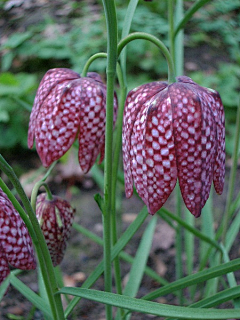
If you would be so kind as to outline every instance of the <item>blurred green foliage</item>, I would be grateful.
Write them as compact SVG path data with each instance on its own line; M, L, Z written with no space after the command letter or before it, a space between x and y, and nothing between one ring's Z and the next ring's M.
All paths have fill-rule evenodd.
M66 14L59 16L39 12L38 19L35 23L27 23L23 18L12 22L18 25L17 31L7 32L0 44L1 69L0 84L0 148L12 148L17 145L26 148L29 113L39 81L43 75L48 69L56 67L69 67L80 73L86 61L91 55L101 51L106 51L106 26L100 2L85 2L58 0L61 4L67 8ZM199 69L185 72L202 86L212 87L220 92L225 107L227 122L227 132L231 134L234 124L240 84L240 4L239 0L226 1L222 0L214 0L197 12L185 28L185 52L190 48L199 48L199 54L194 59L199 61L204 53L203 44L209 46L213 55L209 63L210 71ZM127 66L129 89L149 81L167 78L167 65L164 58L153 44L140 40L128 45ZM159 1L147 2L139 1L132 24L131 32L138 31L148 32L158 37L168 45L167 1ZM126 10L126 3L117 0L119 28L121 30ZM93 62L91 69L104 74L106 63L105 59L99 59ZM186 11L195 1L184 1ZM219 63L215 62L214 51L218 56ZM4 11L4 5L1 5L0 13Z

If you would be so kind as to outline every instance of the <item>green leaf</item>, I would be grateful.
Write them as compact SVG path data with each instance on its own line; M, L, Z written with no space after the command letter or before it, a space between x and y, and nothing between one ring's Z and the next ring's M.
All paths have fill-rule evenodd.
M10 276L10 281L13 286L33 304L37 308L43 312L43 314L47 316L47 317L51 317L52 316L50 310L49 305L40 297L22 282L15 276L12 273Z
M176 317L179 319L204 320L210 320L214 319L218 320L223 319L238 318L240 313L240 309L236 309L228 310L223 309L219 310L195 308L193 309L187 307L183 307L164 304L148 301L143 300L121 295L94 290L89 289L75 288L66 287L61 289L58 293L68 294L80 297L102 303L138 312L165 317Z
M217 306L225 302L227 302L235 299L240 297L240 286L235 286L237 287L229 288L227 289L217 293L214 295L210 297L206 298L191 305L189 306L193 308L206 307L204 308L208 307L209 308Z
M134 297L136 296L139 289L142 278L143 277L145 268L149 254L151 248L154 231L156 226L157 216L155 216L155 217L151 219L143 235L132 265L131 270L129 275L129 279L124 290L124 295L131 296L129 297ZM126 319L129 319L130 315L128 315Z
M143 235L139 246L130 272L129 279L126 286L124 290L124 294L133 297L135 297L138 291L144 272L144 268L145 268L151 247L154 232L156 224L157 218L156 217L152 218L147 227Z
M142 224L148 215L148 212L145 206L144 206L134 221L127 229L119 239L112 249L111 260L113 261L119 254L127 244L134 235L138 229ZM87 288L91 287L104 271L104 264L102 260L101 263L97 266L93 272L82 285L82 288ZM67 317L79 301L81 298L75 297L67 307L65 311L65 317Z
M171 293L177 290L185 288L208 280L211 279L227 274L227 273L236 271L240 269L240 258L239 258L226 263L224 263L218 266L206 269L195 274L190 275L173 282L165 286L150 293L143 298L147 300L152 300L164 295Z
M13 49L17 47L27 40L28 38L29 40L32 36L32 32L27 32L21 33L17 32L13 34L12 34L4 44L2 47L5 49Z
M1 301L10 283L10 275L6 278L5 279L1 284L0 287L0 301Z

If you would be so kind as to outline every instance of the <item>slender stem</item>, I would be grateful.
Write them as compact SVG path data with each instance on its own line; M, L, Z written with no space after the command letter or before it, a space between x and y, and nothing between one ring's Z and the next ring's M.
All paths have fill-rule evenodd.
M128 6L123 24L123 26L124 26L122 31L121 38L124 38L129 34L133 17L139 0L130 0ZM127 87L126 65L127 49L127 48L125 47L122 52L120 57L120 61L123 75L124 82L126 87Z
M107 58L107 53L101 52L103 53L99 53L95 54L89 58L85 64L81 75L82 77L86 77L87 73L88 70L93 61L99 58Z
M37 196L39 189L43 186L45 189L47 194L48 200L52 200L52 194L48 186L45 182L41 180L42 181L37 182L34 187L31 195L31 203L32 207L36 212L36 204Z
M161 40L150 34L141 32L136 32L130 34L119 42L118 47L118 56L126 45L130 42L134 40L142 39L147 40L153 43L157 46L158 46L161 51L165 57L167 61L168 65L168 80L169 84L175 82L175 76L174 65L173 60L167 48Z
M64 315L61 300L57 295L53 296L58 290L53 267L50 255L43 235L39 225L34 211L23 189L21 184L11 166L6 162L4 158L0 154L0 168L8 177L18 193L28 215L37 238L37 242L35 244L36 251L38 256L39 263L41 268L48 298L53 317L53 319L59 320L64 319Z
M229 220L231 215L231 211L230 209L232 202L234 190L236 175L239 148L240 132L240 96L239 94L239 99L238 106L236 123L235 138L234 148L232 158L232 164L229 182L228 192L226 205L225 212L223 219L223 227L222 240L224 244L226 242L225 241L228 225Z
M184 32L183 27L180 32L175 37L175 58L174 63L175 61L175 67L176 75L179 76L184 74ZM175 15L175 19L176 23L182 19L183 15L183 0L177 0L176 3L175 10L176 14Z
M209 2L211 1L209 0L197 0L193 5L186 13L182 19L178 24L175 30L174 37L176 37L176 36L181 29L184 28L184 27L191 18L195 12L196 12L204 5Z
M174 32L174 0L169 0L168 3L168 16L169 34L170 52L171 56L173 61L175 61L175 49Z
M117 233L116 200L116 195L117 181L119 162L120 154L122 143L122 122L124 109L124 105L127 91L123 77L120 65L117 63L117 72L119 83L121 89L117 120L116 127L115 143L114 148L113 167L113 171L112 178L113 176L112 191L112 245L116 245L118 238ZM118 255L114 261L114 269L116 286L118 294L122 294L121 277L119 257Z
M104 210L103 215L104 237L104 268L105 292L111 292L112 288L111 259L111 213L112 205L111 207L112 193L112 160L113 142L113 120L114 98L114 85L116 73L117 55L117 22L115 4L114 0L103 0L103 4L105 13L107 28L107 68L106 72L107 76L107 86L106 109L106 121L105 144L105 156L104 179ZM107 320L112 320L112 308L110 305L106 305L106 316Z

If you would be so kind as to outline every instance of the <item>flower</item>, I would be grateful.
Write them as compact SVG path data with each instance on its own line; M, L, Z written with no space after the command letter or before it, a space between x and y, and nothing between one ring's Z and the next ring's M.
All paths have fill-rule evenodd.
M73 222L73 216L75 211L66 200L56 196L53 196L52 200L48 200L46 193L42 193L37 197L36 208L36 215L39 223L47 244L51 257L54 266L60 264L64 256L68 240L70 236L71 227Z
M69 69L63 68L57 68L55 69L50 69L44 76L37 91L30 117L28 136L28 146L32 149L35 137L37 151L44 166L47 167L53 162L63 156L68 151L78 135L79 147L79 163L84 173L88 172L93 165L99 153L101 153L100 162L103 160L104 154L105 130L106 106L106 87L99 74L92 72L88 73L87 76L82 78L79 74ZM116 120L117 106L117 99L115 94L114 103L114 117Z
M125 105L123 125L123 156L125 180L125 191L128 198L132 196L134 182L138 193L147 206L150 214L153 214L160 209L168 198L175 186L178 178L182 196L186 206L195 217L199 217L202 209L209 196L211 185L213 180L216 193L221 194L223 190L225 170L225 142L224 111L220 96L216 91L202 87L186 76L177 77L177 82L169 85L164 82L155 82L143 85L129 92Z
M7 276L10 272L9 263L12 267L24 270L36 269L36 263L33 250L32 241L25 225L19 214L14 207L6 195L0 187L0 284Z

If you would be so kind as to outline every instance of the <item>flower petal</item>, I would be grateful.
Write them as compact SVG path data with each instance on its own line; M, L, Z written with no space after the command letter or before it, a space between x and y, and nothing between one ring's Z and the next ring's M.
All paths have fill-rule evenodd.
M0 286L1 284L8 275L9 273L10 275L10 270L8 264L7 258L5 253L1 245L1 242L0 245Z
M191 213L196 217L200 217L201 210L209 196L210 189L213 177L213 168L216 155L216 150L217 146L216 139L216 124L214 120L213 114L205 100L200 98L193 88L191 83L189 84L178 82L169 86L169 91L173 112L173 127L177 164L179 183L184 202Z
M209 106L213 113L215 121L217 125L217 151L214 168L214 173L213 180L215 189L218 194L222 194L224 185L225 169L225 121L224 110L221 99L219 93L213 90L206 89L207 93L204 93L203 96L208 102Z
M79 126L79 119L81 99L81 86L76 90L72 90L73 81L69 85L69 81L63 81L54 87L51 92L44 101L38 115L36 123L36 148L39 155L44 166L47 167L53 162L57 160L66 153L73 143L76 137ZM78 82L82 80L74 80Z
M0 240L1 246L5 253L8 263L12 265L13 267L25 270L35 269L36 264L33 251L32 242L27 229L19 214L14 207L4 192L0 188Z
M51 92L55 86L56 86L62 82L76 79L80 78L80 75L70 69L64 68L54 68L56 69L52 69L48 70L42 79L38 88L35 98L34 103L30 117L29 127L28 134L28 147L32 149L35 135L35 128L36 120L38 116L40 109L44 101Z
M80 114L79 143L79 162L82 169L84 173L88 172L95 162L98 155L101 151L105 141L105 129L106 107L106 87L102 84L95 80L90 78L81 78L81 109Z
M131 171L131 158L130 154L131 146L131 138L134 124L141 108L144 103L157 93L162 90L167 86L167 83L161 82L155 82L151 83L148 83L130 91L128 94L125 104L124 114L123 121L122 146L123 154L124 174L125 178L125 189L126 197L129 198L133 195L133 179Z
M132 173L134 178L134 182L138 193L148 207L149 213L153 214L161 208L168 198L175 186L177 179L177 173L175 153L172 129L172 112L171 105L167 90L162 90L145 103L138 115L134 124L132 138L131 154L133 154L132 161Z

